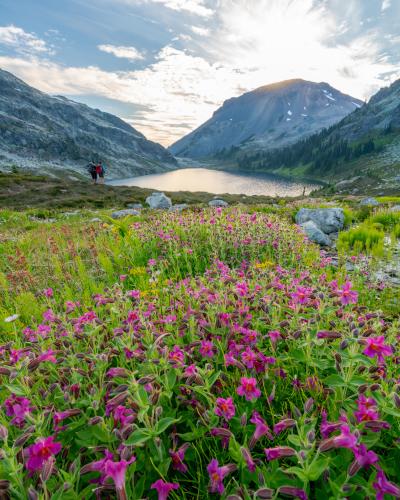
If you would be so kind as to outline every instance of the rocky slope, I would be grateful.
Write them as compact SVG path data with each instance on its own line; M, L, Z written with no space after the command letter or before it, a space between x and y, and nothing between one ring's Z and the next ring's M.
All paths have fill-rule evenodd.
M295 142L335 123L362 105L362 102L350 96L343 94L326 83L317 83L296 79L268 85L228 100L218 109L208 121L192 132L178 141L169 148L173 155L194 158L200 158L229 153L232 148L240 147L245 150L265 150L284 146Z
M82 171L83 167L93 158L102 160L108 167L108 177L127 177L131 175L159 172L176 166L176 159L161 145L150 141L127 123L115 116L70 100L64 97L52 97L29 86L10 73L0 70L0 164L4 167L12 164L20 167L50 170L59 167Z

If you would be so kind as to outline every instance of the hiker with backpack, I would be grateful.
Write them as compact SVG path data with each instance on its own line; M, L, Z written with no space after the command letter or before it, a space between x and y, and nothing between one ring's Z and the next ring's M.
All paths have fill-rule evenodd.
M97 173L99 177L99 183L104 184L104 179L106 170L105 166L102 162L101 159L96 167Z
M93 185L97 183L97 169L96 165L92 160L87 166L87 170L90 175L91 175L93 181Z

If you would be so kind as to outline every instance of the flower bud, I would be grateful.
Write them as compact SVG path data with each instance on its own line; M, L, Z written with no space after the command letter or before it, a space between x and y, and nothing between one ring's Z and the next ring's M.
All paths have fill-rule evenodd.
M30 486L27 493L28 499L29 500L38 500L39 498L38 494L35 489L31 486Z
M273 498L274 494L274 490L267 488L261 488L255 492L255 497L259 499L269 499Z
M2 425L0 425L0 438L1 440L6 441L8 436L8 431L6 427Z

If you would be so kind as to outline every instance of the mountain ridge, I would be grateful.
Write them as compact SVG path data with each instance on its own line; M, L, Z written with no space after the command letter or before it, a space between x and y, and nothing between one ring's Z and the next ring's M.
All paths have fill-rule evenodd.
M210 119L169 147L170 151L176 156L195 158L210 157L226 152L233 148L244 148L269 149L289 144L337 122L352 111L362 105L362 101L342 93L325 82L310 82L299 78L269 84L224 101L223 105L214 112Z
M14 164L15 166L40 168L43 164L56 168L69 168L80 171L84 165L93 158L101 159L109 166L108 175L112 177L160 172L176 166L176 160L164 147L151 141L129 124L116 116L74 101L63 96L51 96L32 87L11 73L0 69L0 165Z

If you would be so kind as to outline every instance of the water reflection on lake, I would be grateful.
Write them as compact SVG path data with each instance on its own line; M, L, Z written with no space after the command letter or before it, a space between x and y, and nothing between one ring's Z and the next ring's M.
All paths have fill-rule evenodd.
M193 192L200 191L221 194L227 193L232 194L280 196L300 196L305 188L305 195L319 186L315 184L287 179L270 174L260 174L234 173L203 168L185 168L159 174L155 174L109 181L108 184L112 185L135 186L165 191L189 191Z

